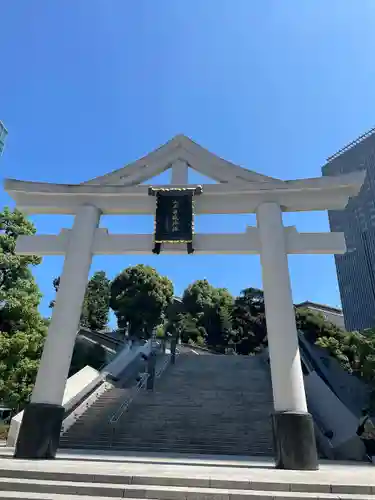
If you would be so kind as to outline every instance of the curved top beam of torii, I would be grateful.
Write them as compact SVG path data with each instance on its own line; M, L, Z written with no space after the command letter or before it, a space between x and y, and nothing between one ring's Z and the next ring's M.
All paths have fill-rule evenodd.
M283 183L283 181L260 174L234 164L221 158L202 147L186 136L179 134L163 145L145 156L126 166L107 174L90 180L83 183L85 185L89 184L96 185L119 185L128 186L140 184L170 168L176 161L181 160L187 164L191 168L207 176L220 183L226 183L237 184L245 182L265 182L270 181Z
M60 184L31 182L9 179L5 179L5 189L16 202L19 209L29 213L74 214L81 205L90 204L98 207L103 214L155 214L155 198L148 196L148 186L141 183L170 168L180 165L187 169L188 166L219 182L218 184L208 184L203 186L203 194L197 198L195 210L197 214L234 214L255 212L260 204L266 202L274 202L279 204L283 211L304 211L334 209L343 209L350 198L358 194L365 177L365 172L355 172L338 176L286 181L261 175L231 163L216 156L182 135L178 135L155 151L127 166L105 175L80 184Z

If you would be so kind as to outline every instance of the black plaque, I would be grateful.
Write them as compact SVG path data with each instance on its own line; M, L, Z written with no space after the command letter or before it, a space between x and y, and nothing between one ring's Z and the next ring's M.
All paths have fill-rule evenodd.
M156 196L155 232L154 237L155 244L154 253L160 253L162 244L165 243L186 243L188 253L194 252L192 247L194 228L194 206L193 195L201 193L201 187L197 188L165 189L150 188L149 194Z
M158 192L157 197L155 236L155 243L163 243L167 242L176 243L182 242L186 243L192 241L193 233L193 204L192 194L183 192L180 195L171 191L163 193Z

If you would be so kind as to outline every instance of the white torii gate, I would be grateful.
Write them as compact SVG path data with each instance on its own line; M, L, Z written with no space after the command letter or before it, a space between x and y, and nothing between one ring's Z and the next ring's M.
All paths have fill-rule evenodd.
M5 180L5 189L16 202L18 208L29 214L71 214L75 215L72 229L61 231L59 235L19 236L16 252L25 255L65 255L60 285L31 401L25 410L15 454L19 458L53 458L56 453L63 414L62 402L89 272L93 255L130 254L147 254L153 250L153 234L111 234L105 229L98 228L101 214L155 214L156 204L155 198L148 195L149 186L141 183L170 168L172 172L170 187L187 187L189 167L215 180L217 184L203 185L203 193L195 199L195 214L228 214L257 213L257 227L249 227L241 234L195 234L194 239L195 252L199 254L260 254L262 270L274 403L273 425L278 466L291 469L314 469L318 467L312 420L307 409L298 345L295 317L288 266L287 254L340 254L346 252L343 233L298 233L295 227L283 227L282 212L344 209L349 198L358 194L364 180L364 173L359 172L339 176L287 181L267 177L240 167L222 159L204 149L185 136L179 135L148 155L121 169L78 185L27 182L10 179ZM174 254L187 253L183 244L164 244L163 253Z

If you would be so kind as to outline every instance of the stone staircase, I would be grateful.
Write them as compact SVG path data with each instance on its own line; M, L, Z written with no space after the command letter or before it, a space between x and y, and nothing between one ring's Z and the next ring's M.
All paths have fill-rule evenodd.
M123 402L133 397L137 390L138 378L142 371L145 374L146 366L143 360L135 360L132 364L128 366L114 387L108 390L100 396L96 402L86 411L66 433L60 437L60 448L77 448L77 444L83 442L83 447L88 447L92 444L99 447L109 448L112 444L114 427L109 422L114 413L120 408ZM162 354L158 354L156 362L156 370L161 369L166 360L166 356Z
M102 437L105 437L107 444L106 448L110 447L112 442L112 427L107 423L113 414L121 405L124 400L128 398L131 392L131 388L121 388L113 387L99 397L99 399L87 410L67 432L60 437L60 447L65 448L77 448L78 443L83 443L83 447L87 447L92 443L97 443L100 450Z
M207 355L202 356L191 353L179 355L176 365L170 367L162 378L158 380L154 392L142 391L131 404L127 412L123 414L115 425L109 425L108 420L124 396L117 390L113 390L106 394L71 429L61 440L61 447L81 449L89 448L99 450L107 449L128 451L222 455L272 456L272 436L270 422L270 414L272 410L272 396L270 376L261 359L254 357Z

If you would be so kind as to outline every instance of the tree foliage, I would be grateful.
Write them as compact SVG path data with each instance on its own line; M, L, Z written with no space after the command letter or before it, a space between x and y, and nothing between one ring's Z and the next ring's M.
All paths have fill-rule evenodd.
M0 400L16 409L21 408L29 398L35 379L47 329L47 321L42 318L38 310L41 295L29 267L37 265L42 261L38 256L21 256L15 254L16 241L19 235L29 235L35 233L35 226L19 211L5 208L0 214Z
M141 264L124 269L112 282L110 290L110 305L116 315L119 328L125 329L129 335L141 338L149 338L154 327L158 325L163 319L168 306L172 302L173 296L173 283L166 277L161 275L152 267Z
M40 301L41 295L29 267L41 263L41 258L33 256L21 256L15 254L16 240L19 235L28 235L36 233L32 223L18 210L11 211L6 207L0 214L0 331L5 332L25 331L32 328L36 321L37 325L41 320L37 309Z
M234 299L227 289L213 287L207 280L199 280L188 286L183 295L183 301L186 313L181 323L184 330L183 338L189 337L194 343L196 338L202 338L206 345L223 353L230 348L240 354L249 354L258 351L267 344L263 291L257 289L249 288L242 291L240 296Z
M105 328L108 322L109 312L110 288L110 280L106 277L106 273L103 271L96 271L88 283L83 305L81 319L81 325L94 330L101 330Z
M234 301L233 297L227 289L213 287L206 279L196 281L187 287L183 294L182 300L187 317L181 319L185 329L187 327L190 334L185 333L184 336L191 335L191 340L195 341L194 338L199 339L200 343L204 341L208 346L213 347L222 352L232 343L233 330L232 325L232 314Z
M371 364L371 356L375 354L373 350L375 346L370 335L365 335L358 332L348 332L331 323L324 318L322 314L306 309L296 309L296 316L297 328L304 332L305 338L310 342L328 350L331 356L335 358L345 370L368 380L368 368Z
M326 336L330 337L343 335L346 332L330 322L326 321L322 314L307 308L296 308L296 318L297 328L303 331L306 339L311 343L316 343L319 338Z
M239 354L248 354L257 353L267 346L267 332L264 297L262 289L248 288L244 290L233 300L228 292L221 289L216 289L205 280L198 280L187 287L183 295L183 301L185 308L185 312L179 320L183 340L204 344L222 351L231 346ZM347 332L328 321L321 314L309 309L296 309L296 322L298 330L302 331L308 341L328 350L332 357L336 359L345 370L371 383L375 383L375 331L368 331L362 334L357 332Z
M178 329L181 334L181 340L186 343L191 341L199 345L204 346L207 333L203 326L199 326L197 318L188 313L187 313L180 316L178 324Z
M82 311L80 321L80 325L93 330L103 330L107 326L109 314L110 286L110 280L106 277L106 273L103 271L96 271L88 283L82 307ZM53 280L53 285L57 293L60 285L60 277L58 277ZM50 302L49 308L53 308L55 305L55 300Z
M247 354L257 352L267 345L267 333L265 317L265 308L263 291L253 288L247 288L242 291L240 296L236 297L233 314L233 327L235 331L235 339L236 351L240 354Z
M60 276L59 276L53 279L53 286L55 290L56 293L56 295L59 289L60 283ZM54 298L49 304L49 308L54 308L56 301Z
M375 338L368 332L365 334L357 332L349 332L333 330L328 330L316 340L316 344L321 347L327 349L332 356L335 357L344 369L353 374L362 378L371 384L375 382Z

